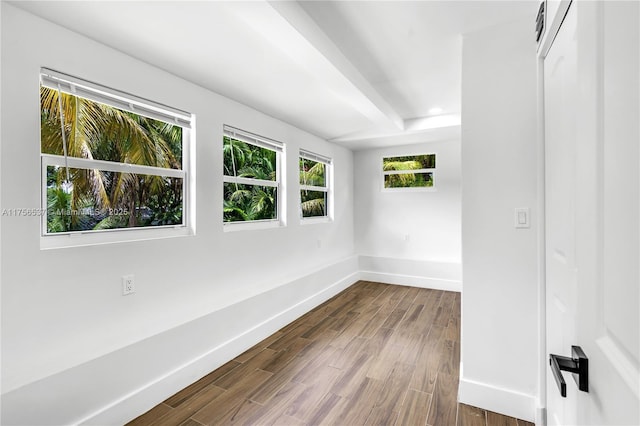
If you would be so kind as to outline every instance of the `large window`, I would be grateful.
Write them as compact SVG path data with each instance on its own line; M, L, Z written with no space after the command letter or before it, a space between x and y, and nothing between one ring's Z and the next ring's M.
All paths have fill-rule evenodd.
M237 222L261 222L276 225L283 223L280 171L281 157L284 151L284 145L276 141L228 126L224 126L223 151L224 174L223 179L223 219L226 224Z
M75 233L90 234L98 231L152 228L173 228L186 226L186 173L188 136L191 123L190 114L148 101L48 69L42 69L40 90L41 122L42 204L43 210L42 232L44 237Z
M328 208L330 207L330 177L331 159L305 150L300 150L299 164L300 194L300 212L302 218L329 218Z
M389 157L383 157L383 187L385 190L422 189L434 187L436 160L436 154L424 154L420 155L416 155Z

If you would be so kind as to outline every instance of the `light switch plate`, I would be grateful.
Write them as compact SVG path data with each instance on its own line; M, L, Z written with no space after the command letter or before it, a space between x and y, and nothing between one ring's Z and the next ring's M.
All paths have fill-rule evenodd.
M530 228L530 208L515 208L515 213L514 220L515 228Z

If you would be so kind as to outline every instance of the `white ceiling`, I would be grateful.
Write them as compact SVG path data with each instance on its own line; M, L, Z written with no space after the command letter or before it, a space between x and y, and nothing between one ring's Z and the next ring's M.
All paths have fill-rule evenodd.
M275 2L209 1L45 1L11 2L19 7L181 77L322 137L353 149L428 141L454 137L459 133L462 34L528 16L534 21L538 1L397 1L279 1Z

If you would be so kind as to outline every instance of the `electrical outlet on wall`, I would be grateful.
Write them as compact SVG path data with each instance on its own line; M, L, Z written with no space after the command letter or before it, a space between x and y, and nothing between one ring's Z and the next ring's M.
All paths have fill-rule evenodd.
M135 275L124 275L126 276L122 276L122 293L123 295L127 295L135 293L134 276Z

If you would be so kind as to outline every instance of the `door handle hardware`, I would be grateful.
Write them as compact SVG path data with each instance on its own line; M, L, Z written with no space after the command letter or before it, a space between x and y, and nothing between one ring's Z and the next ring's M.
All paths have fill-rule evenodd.
M550 355L549 361L554 378L560 391L562 397L566 397L566 383L562 375L561 371L567 371L573 373L574 379L580 391L588 392L588 359L580 346L572 346L572 358L551 354Z

